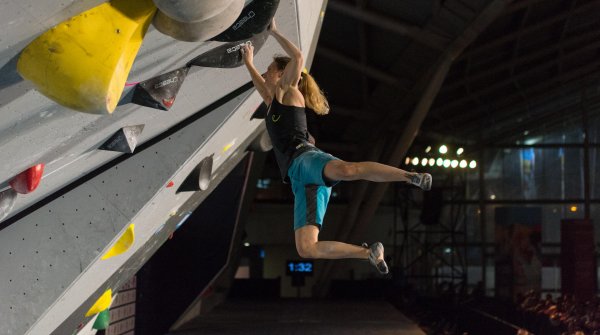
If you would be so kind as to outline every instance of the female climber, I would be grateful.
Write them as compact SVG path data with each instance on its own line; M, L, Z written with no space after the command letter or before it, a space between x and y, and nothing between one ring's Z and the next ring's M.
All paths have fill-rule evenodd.
M313 144L307 129L306 110L311 110L320 116L329 113L329 106L326 98L311 75L304 71L303 57L300 50L278 31L274 19L268 29L271 35L276 39L288 56L275 56L265 73L261 75L253 65L253 46L245 45L241 50L243 59L255 87L268 107L265 117L266 126L283 180L291 185L295 199L294 210L294 224L296 249L301 257L319 259L338 259L345 258L368 259L382 275L388 273L388 268L384 258L384 248L381 242L360 246L334 241L319 241L318 237L333 186L340 181L366 180L376 182L403 182L418 186L425 191L431 188L432 179L430 174L409 172L400 169L375 162L346 162L320 150Z

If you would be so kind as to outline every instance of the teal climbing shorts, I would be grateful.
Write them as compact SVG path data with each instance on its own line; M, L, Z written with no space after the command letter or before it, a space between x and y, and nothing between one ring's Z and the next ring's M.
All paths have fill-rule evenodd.
M294 211L294 231L306 225L316 225L320 230L323 224L323 220L331 194L331 188L339 181L330 181L323 175L325 166L329 161L339 159L331 155L315 148L315 149L304 152L294 159L288 170L288 175L290 179L293 193L295 198Z

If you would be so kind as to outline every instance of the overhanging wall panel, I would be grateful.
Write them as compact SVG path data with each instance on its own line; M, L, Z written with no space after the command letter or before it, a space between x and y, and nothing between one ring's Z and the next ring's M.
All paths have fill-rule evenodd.
M193 68L188 75L172 108L167 112L129 104L118 107L112 115L102 116L75 112L56 104L33 89L29 83L21 80L15 70L15 59L11 60L26 44L12 45L8 53L0 51L0 115L5 117L0 122L0 161L11 163L0 165L0 189L7 187L10 178L29 167L40 162L46 163L44 179L36 191L26 197L18 197L13 209L5 221L19 212L116 157L116 153L95 150L119 128L130 125L145 124L145 128L139 139L139 144L143 144L177 123L211 104L249 81L247 71L242 67L233 69ZM128 77L128 82L141 81L184 66L190 59L223 44L219 42L190 43L177 41L162 34L150 27ZM281 29L294 43L298 41L295 13L295 0L281 0L277 14ZM270 38L255 57L256 66L262 71L266 69L274 53L283 53L274 39ZM55 1L36 6L48 7L48 19L53 12L54 6L68 13L72 8L65 8ZM14 32L28 28L25 22L17 20L9 29ZM7 4L2 4L0 12L4 13L4 6L14 5L14 11L21 7L18 1L12 0ZM34 36L42 33L45 28L36 26ZM5 46L6 41L0 39L0 50ZM123 93L124 97L131 88L126 88ZM87 5L93 1L84 1Z
M93 182L94 187L122 212L133 214L140 210L151 198L158 189L165 187L169 179L193 153L206 142L207 138L213 134L229 116L235 110L248 98L250 92L246 92L216 110L210 112L206 115L189 126L194 127L198 131L181 131L169 136L162 141L138 154L131 160L127 160L104 173L101 182ZM208 156L213 153L204 153Z

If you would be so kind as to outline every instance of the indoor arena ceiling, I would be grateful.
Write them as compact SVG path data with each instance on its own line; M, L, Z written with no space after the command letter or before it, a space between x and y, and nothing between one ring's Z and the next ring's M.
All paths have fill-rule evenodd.
M392 148L406 127L417 106L441 56L462 35L477 34L475 39L455 59L437 95L433 93L433 103L422 123L415 143L450 141L464 144L483 143L515 143L525 135L534 136L566 127L582 125L580 107L585 106L591 115L596 111L598 89L590 89L583 95L583 88L598 87L600 35L600 0L530 0L504 1L503 8L482 32L464 30L492 2L481 0L418 0L402 1L330 0L312 67L312 71L329 97L332 106L331 115L324 118L312 118L311 126L320 146L336 155L350 159L366 159L375 147ZM383 156L375 155L375 159L386 160Z

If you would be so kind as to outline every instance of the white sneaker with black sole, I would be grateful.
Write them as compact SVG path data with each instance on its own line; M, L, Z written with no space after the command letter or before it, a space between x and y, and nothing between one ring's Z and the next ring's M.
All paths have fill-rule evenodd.
M427 191L431 190L432 180L432 176L428 173L415 173L410 176L410 184L414 185L426 191Z
M387 265L384 259L384 248L382 243L377 242L369 246L365 243L362 244L362 246L369 249L369 256L368 261L377 269L380 274L388 274L389 270Z

